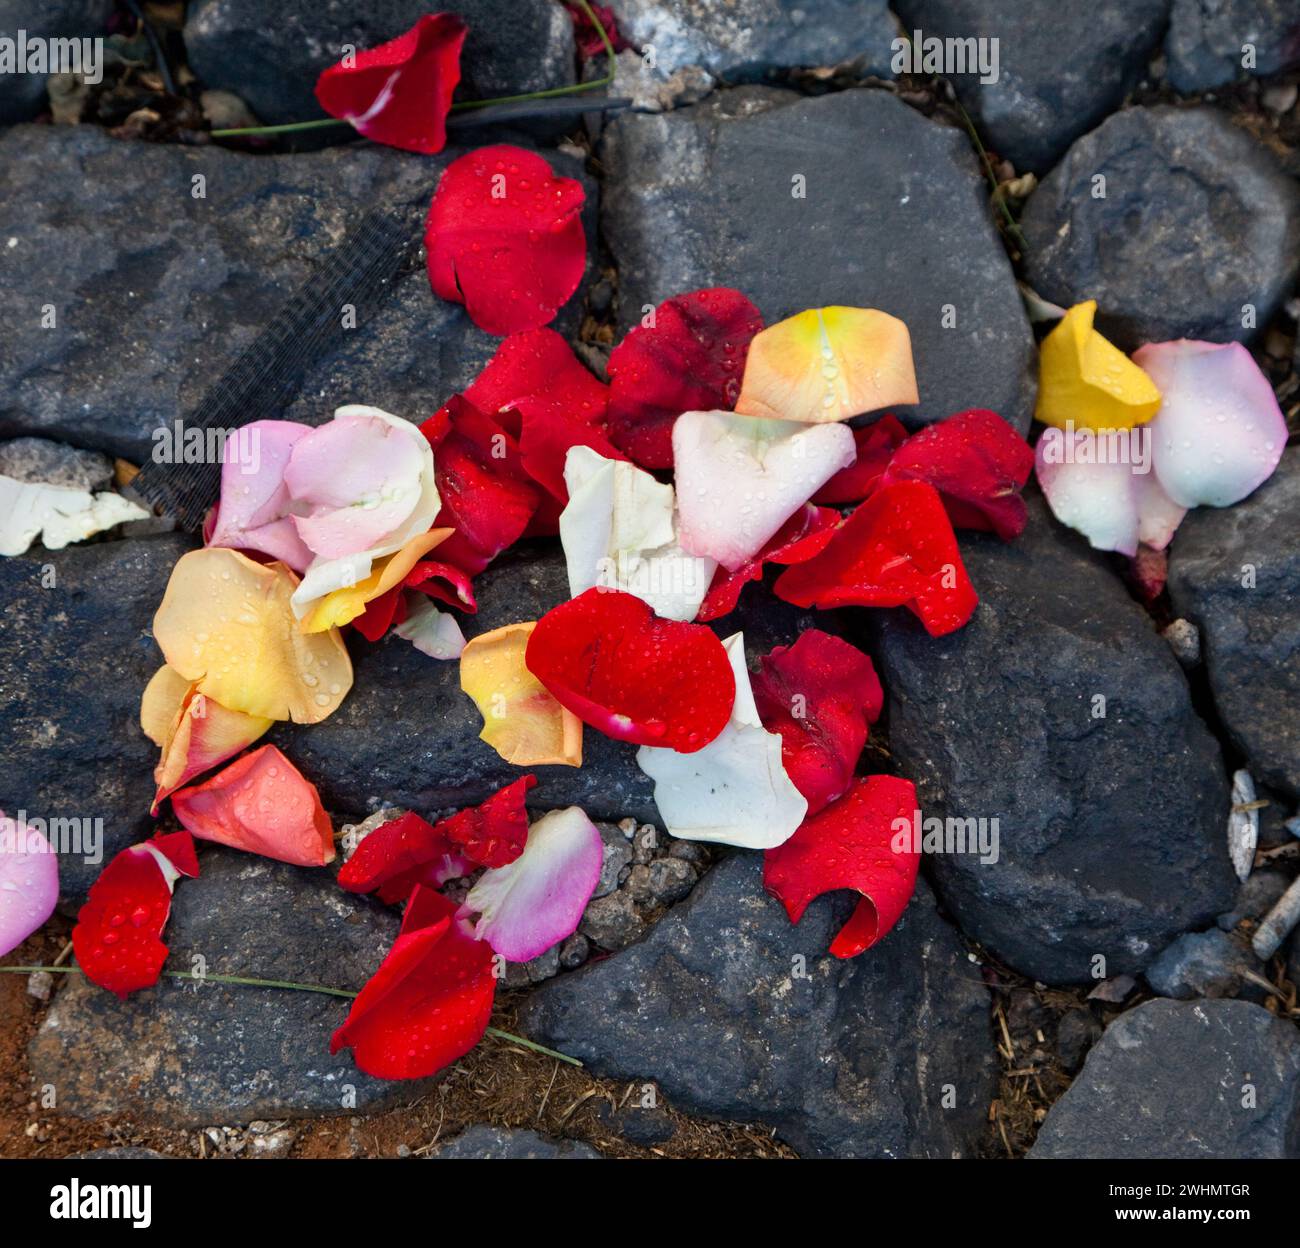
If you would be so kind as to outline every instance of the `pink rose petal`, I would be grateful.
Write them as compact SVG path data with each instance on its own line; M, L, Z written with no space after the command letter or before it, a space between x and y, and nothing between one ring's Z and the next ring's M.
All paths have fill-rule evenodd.
M0 812L0 957L12 951L45 923L53 912L58 900L58 860L45 837L37 830Z

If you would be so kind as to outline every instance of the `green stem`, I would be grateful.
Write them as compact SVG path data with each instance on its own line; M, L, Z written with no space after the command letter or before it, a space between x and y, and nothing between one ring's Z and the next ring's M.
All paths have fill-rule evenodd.
M611 41L601 21L592 9L588 0L576 0L599 34L607 59L607 72L601 78L582 83L508 96L460 102L451 105L451 112L471 110L501 104L525 102L567 96L607 87L613 82L616 70L616 55ZM351 124L345 120L332 117L301 122L275 125L214 130L209 133L211 138L221 138L276 135Z
M354 1000L359 994L353 991L301 982L163 970L162 974L174 979L230 985L303 991ZM489 1026L485 1031L494 1037L581 1068L584 1064L578 1059L503 1030ZM0 973L30 974L42 972L58 974L84 974L78 966L30 965L26 966L0 966Z

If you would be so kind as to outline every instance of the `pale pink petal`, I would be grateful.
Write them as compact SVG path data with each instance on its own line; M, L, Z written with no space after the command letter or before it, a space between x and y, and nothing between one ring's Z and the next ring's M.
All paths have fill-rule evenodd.
M1088 430L1068 431L1048 426L1035 447L1035 468L1038 481L1051 510L1059 521L1084 535L1095 549L1123 552L1131 557L1136 551L1139 538L1139 516L1132 464L1099 463L1080 460L1094 435Z
M475 936L488 942L496 952L512 962L524 962L540 955L574 932L599 880L603 856L601 834L578 806L551 811L530 826L523 855L506 866L485 871L466 898L466 908L479 914Z
M57 857L41 832L0 812L0 956L9 953L43 925L54 911L59 893Z
M1220 344L1189 340L1144 345L1132 357L1162 392L1163 402L1151 426L1155 441L1154 468L1168 497L1183 507L1232 505L1248 496L1274 472L1287 441L1286 424L1271 386L1245 347L1238 343Z
M1156 550L1162 550L1168 545L1187 512L1187 508L1175 503L1164 490L1154 470L1144 474L1135 475L1133 479L1139 526L1138 536L1141 543Z

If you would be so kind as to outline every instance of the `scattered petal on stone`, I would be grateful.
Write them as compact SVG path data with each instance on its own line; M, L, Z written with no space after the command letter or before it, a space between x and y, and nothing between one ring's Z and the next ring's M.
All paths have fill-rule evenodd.
M364 837L340 870L338 884L347 891L358 893L376 892L385 903L396 904L406 901L417 884L440 887L449 880L469 874L473 867L457 850L440 826L435 827L412 811L384 823Z
M538 783L534 775L525 775L501 789L476 807L467 808L440 822L437 827L472 863L489 868L501 868L513 862L524 852L529 831L525 802L528 793Z
M631 594L596 588L550 610L535 626L527 643L526 666L556 699L583 721L616 739L643 745L661 745L687 753L697 751L714 739L727 724L736 692L729 658L714 633L704 626L658 618L647 604Z
M603 853L601 833L577 806L550 812L529 827L522 855L506 865L485 872L467 895L466 908L479 914L474 933L510 962L524 962L542 954L575 932L600 878Z
M756 555L781 527L829 478L854 462L856 449L851 429L839 423L811 427L786 421L766 421L722 411L693 411L679 417L673 429L680 545L690 554L710 557L734 572Z
M337 708L352 685L352 666L337 629L305 635L296 624L290 601L298 581L283 564L261 565L231 549L212 547L186 553L176 564L153 622L153 633L168 665L208 699L255 717L307 723L321 722Z
M808 804L783 766L781 736L764 728L756 708L745 659L743 635L737 632L723 643L733 673L736 692L728 723L713 741L693 753L684 754L670 748L641 747L636 762L655 782L655 801L668 832L680 839L721 843L761 850L781 844L795 832L807 813Z
M1229 816L1228 829L1229 856L1239 880L1245 881L1253 869L1259 829L1259 809L1255 807L1256 793L1253 779L1248 771L1239 768L1232 776L1232 805Z
M892 414L885 413L870 424L854 430L856 458L854 463L839 472L814 494L812 501L821 505L853 503L863 500L872 492L896 450L908 437L906 429Z
M1160 407L1161 394L1146 373L1092 327L1098 304L1091 300L1073 306L1043 341L1040 348L1040 378L1035 418L1043 423L1065 429L1070 424L1079 429L1102 430L1123 430L1149 421Z
M833 306L804 311L760 332L751 342L736 412L751 416L808 423L839 421L888 406L919 402L908 329L903 321L874 309Z
M315 788L274 745L266 745L239 759L205 783L172 793L172 809L182 825L198 839L212 841L295 865L308 867L324 865L334 859L333 829Z
M506 626L470 639L460 656L460 686L473 699L485 721L481 736L506 762L520 766L555 764L580 767L582 759L582 721L558 702L526 665L525 653L536 624L531 622Z
M919 807L912 782L884 774L858 779L847 794L810 819L784 844L764 855L764 886L783 903L792 922L798 923L810 901L828 891L850 888L862 895L856 909L829 946L832 955L847 959L871 947L897 923L914 891L921 853L913 832Z
M0 811L0 956L8 954L43 925L54 911L59 895L58 858L43 833Z
M418 650L434 659L449 660L459 658L467 643L459 624L454 616L435 607L426 597L410 598L405 619L394 629L397 635L411 642Z
M23 482L0 475L0 556L22 555L38 537L47 549L60 549L72 542L77 542L127 521L149 518L148 512L122 496L111 492L92 494L88 491L60 486Z
M1238 343L1219 344L1182 340L1143 346L1133 356L1164 396L1152 427L1154 470L1166 494L1180 506L1229 506L1245 498L1274 473L1288 438L1287 426L1270 383L1245 347Z

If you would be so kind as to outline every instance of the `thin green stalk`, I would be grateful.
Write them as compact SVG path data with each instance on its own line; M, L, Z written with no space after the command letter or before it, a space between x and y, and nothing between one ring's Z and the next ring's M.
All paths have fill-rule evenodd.
M607 72L602 77L586 82L514 95L478 100L457 102L451 105L451 112L472 110L500 104L516 103L561 97L599 89L613 83L616 70L616 55L607 31L587 0L576 0L599 34L607 59ZM212 138L219 138L276 135L351 124L345 120L334 118L325 118L308 121L275 125L214 130L209 133Z
M359 994L353 991L301 982L163 970L162 974L173 979L230 985L312 992L347 999L355 999ZM582 1067L583 1063L578 1059L501 1029L489 1026L485 1031L494 1037L577 1067ZM2 973L29 974L43 972L57 974L83 974L81 968L76 966L0 966Z

